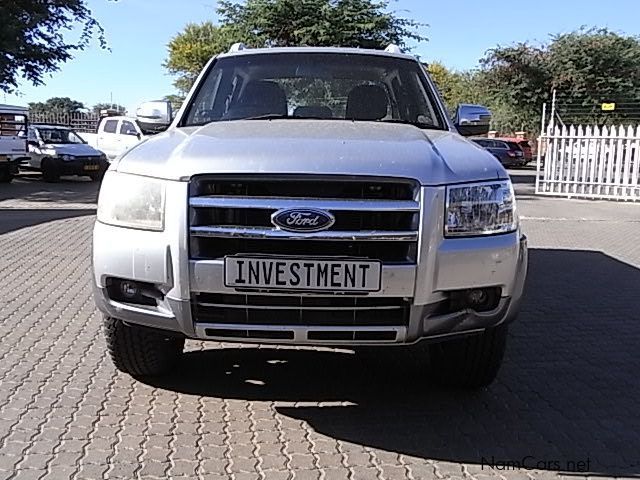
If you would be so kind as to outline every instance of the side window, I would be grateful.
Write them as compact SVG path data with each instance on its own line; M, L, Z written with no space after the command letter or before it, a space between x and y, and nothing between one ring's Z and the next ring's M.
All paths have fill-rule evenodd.
M117 125L118 121L116 120L107 120L106 122L105 120L104 131L106 133L116 133Z
M508 149L507 143L499 141L494 141L495 145L495 148L504 149Z
M130 121L123 120L120 127L120 134L136 136L138 133L133 123L129 122Z

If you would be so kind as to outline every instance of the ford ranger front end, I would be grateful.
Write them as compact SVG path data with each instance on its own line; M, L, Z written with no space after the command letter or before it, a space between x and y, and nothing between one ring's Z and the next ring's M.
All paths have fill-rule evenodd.
M170 130L132 149L112 165L103 180L94 235L93 267L96 304L105 313L105 332L115 366L132 374L149 375L165 372L179 357L185 339L351 347L420 344L442 381L467 386L484 386L494 378L502 357L508 324L516 317L526 275L528 246L519 226L514 193L509 177L497 161L454 131L432 84L417 61L403 54L347 49L286 48L235 52L215 58L205 69Z

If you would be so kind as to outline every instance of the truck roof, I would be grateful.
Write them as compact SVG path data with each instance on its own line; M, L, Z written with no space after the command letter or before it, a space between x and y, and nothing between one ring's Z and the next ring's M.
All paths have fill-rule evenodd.
M5 104L0 104L0 113L5 114L27 114L29 110L26 107L16 106Z
M221 58L242 55L270 54L287 53L320 53L370 55L393 57L413 60L417 60L415 56L405 53L399 53L399 48L393 51L385 50L369 49L349 47L282 47L260 48L245 48L233 49L227 52L220 54L216 57Z
M39 123L30 123L30 126L36 128L58 129L74 130L73 129L73 127L66 125L57 124Z

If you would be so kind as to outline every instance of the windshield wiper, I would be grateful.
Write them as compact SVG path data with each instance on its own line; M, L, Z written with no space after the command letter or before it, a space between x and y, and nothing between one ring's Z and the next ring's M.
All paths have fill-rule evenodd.
M442 128L438 126L431 123L420 122L416 121L411 121L399 119L382 119L377 122L386 123L405 124L414 126L418 128L425 129L441 130Z
M240 120L262 120L283 119L289 119L298 118L296 117L290 116L287 114L279 114L269 113L271 114L267 114L247 117L239 118L237 119Z

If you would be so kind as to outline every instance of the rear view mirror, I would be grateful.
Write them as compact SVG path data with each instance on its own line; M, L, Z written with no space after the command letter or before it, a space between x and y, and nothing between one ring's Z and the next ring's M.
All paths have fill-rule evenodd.
M481 136L485 135L489 132L492 115L490 111L485 107L480 105L464 104L459 104L456 110L454 118L454 124L460 134L464 136Z
M141 104L136 111L136 120L145 133L157 133L166 130L172 121L172 110L171 103L166 101L149 101Z

